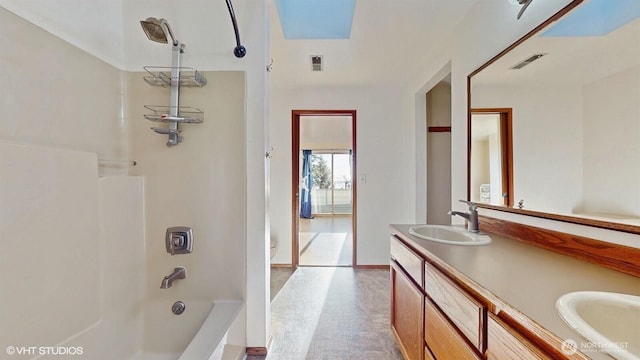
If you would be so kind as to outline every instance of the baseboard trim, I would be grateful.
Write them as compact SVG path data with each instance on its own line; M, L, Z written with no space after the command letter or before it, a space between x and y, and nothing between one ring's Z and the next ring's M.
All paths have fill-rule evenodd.
M358 270L375 269L382 269L389 270L389 265L355 265L357 266L353 266L353 268ZM303 267L351 267L348 265L306 265ZM293 264L271 264L270 267L273 268L293 268Z
M266 356L268 352L267 347L247 347L246 349L246 353L247 355L258 356Z
M273 268L291 268L294 266L291 264L271 264L270 266Z
M387 264L388 265L358 265L354 267L354 269L361 270L365 270L380 269L389 270L390 268L391 267Z

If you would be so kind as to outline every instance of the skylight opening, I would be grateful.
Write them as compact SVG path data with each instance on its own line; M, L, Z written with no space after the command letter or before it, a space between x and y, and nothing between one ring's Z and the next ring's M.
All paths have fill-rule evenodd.
M589 0L583 4L554 24L551 28L544 32L541 36L550 37L574 37L603 36L631 22L640 17L640 1L636 0Z
M275 2L283 32L286 39L349 39L350 37L355 6L355 0L275 0Z

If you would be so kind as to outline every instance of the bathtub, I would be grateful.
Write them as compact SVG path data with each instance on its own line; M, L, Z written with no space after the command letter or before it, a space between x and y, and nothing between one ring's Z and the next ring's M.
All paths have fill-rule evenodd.
M0 188L11 190L0 204L0 213L9 215L0 219L3 237L15 240L3 243L4 251L0 253L0 266L4 290L0 315L0 358L15 360L115 360L153 359L158 360L231 360L242 359L246 342L244 301L215 301L212 295L234 299L241 291L220 291L205 288L213 276L201 277L211 268L205 263L196 261L197 256L175 258L154 249L164 250L164 243L158 244L153 236L146 245L145 224L144 178L128 176L98 177L97 154L69 150L0 142ZM159 289L160 281L176 260L189 267L189 277L167 290ZM216 256L225 256L209 243L201 242L197 254L209 262L217 260ZM177 299L186 303L185 313L175 316L170 309Z
M244 332L244 305L242 301L217 301L211 302L183 300L186 306L184 313L175 316L171 311L172 301L154 301L141 304L141 312L130 316L122 312L105 314L102 319L83 331L56 345L65 348L71 347L82 350L81 356L59 356L55 359L72 360L86 359L97 360L111 360L115 359L132 360L240 360L244 358L245 349L243 336ZM15 354L12 359L32 359L45 360L48 356L22 356Z
M150 304L145 321L144 332L144 344L142 350L129 359L136 360L239 360L244 357L244 347L227 343L227 336L229 332L236 324L242 320L239 316L244 306L241 301L217 301L213 302L183 301L186 306L185 312L177 316L170 311L172 303L156 301Z

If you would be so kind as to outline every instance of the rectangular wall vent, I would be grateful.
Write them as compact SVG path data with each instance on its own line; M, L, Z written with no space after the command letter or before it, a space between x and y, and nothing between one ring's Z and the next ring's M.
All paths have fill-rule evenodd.
M312 55L311 58L312 71L322 71L323 69L322 63L323 61L323 56L319 55Z
M510 68L510 69L514 69L516 70L521 69L526 66L546 55L549 53L537 53L539 54L535 54L524 60L511 67Z

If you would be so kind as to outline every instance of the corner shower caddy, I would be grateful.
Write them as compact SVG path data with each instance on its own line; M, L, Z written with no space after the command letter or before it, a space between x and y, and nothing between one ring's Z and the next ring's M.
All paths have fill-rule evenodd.
M168 136L167 146L174 146L181 142L183 138L180 134L179 124L185 124L202 123L204 119L204 113L195 107L179 106L180 87L201 87L207 84L206 78L199 72L193 68L183 67L179 67L180 59L180 54L184 49L180 45L178 50L174 49L173 55L173 64L177 66L170 67L148 66L142 67L149 75L143 77L144 81L153 86L168 88L171 90L170 102L170 106L157 106L147 105L143 106L149 111L144 116L147 120L168 123L168 127L151 127L156 133Z

